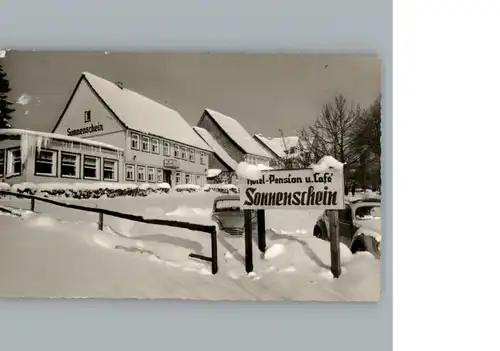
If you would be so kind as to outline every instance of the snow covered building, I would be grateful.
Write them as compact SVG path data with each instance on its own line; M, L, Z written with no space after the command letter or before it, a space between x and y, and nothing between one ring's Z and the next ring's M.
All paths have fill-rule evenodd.
M84 181L103 181L107 182L120 181L123 176L120 171L124 164L124 150L115 146L92 140L81 139L76 137L16 129L0 129L0 180L5 183L16 184L24 182L39 183L55 182L59 183Z
M114 83L90 73L84 72L78 81L58 121L53 129L53 133L63 134L113 145L124 150L124 164L120 169L124 182L148 183L165 182L173 185L186 184L205 185L208 168L208 160L212 150L182 117L178 112L124 87L121 82Z
M237 163L244 161L253 164L261 164L269 166L274 156L261 147L257 141L249 134L239 122L232 118L210 109L205 109L197 125L207 131L221 148Z
M301 167L301 160L307 157L308 147L305 143L300 140L298 136L278 137L274 138L266 137L261 134L255 134L253 137L258 143L270 153L274 155L278 162L278 167L294 168Z
M214 179L214 182L225 182L235 184L237 179L235 172L238 164L222 147L206 129L195 126L193 128L198 135L202 138L213 151L210 155L208 163L210 168L208 172L212 174L207 178Z

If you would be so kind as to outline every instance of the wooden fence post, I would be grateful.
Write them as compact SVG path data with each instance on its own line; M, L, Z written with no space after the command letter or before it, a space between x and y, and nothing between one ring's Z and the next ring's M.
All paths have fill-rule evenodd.
M257 219L258 239L258 247L261 252L264 253L266 249L266 240L265 233L266 235L265 220L265 210L263 209L258 209L257 212Z
M245 268L247 273L253 272L253 259L252 244L253 246L252 237L252 214L251 210L244 210L244 214L245 232L244 234L245 238Z
M103 230L103 213L99 213L98 229L101 231Z
M212 274L216 274L218 271L218 261L217 242L217 231L215 228L214 230L211 234L211 242L212 270Z
M330 244L331 266L331 271L334 277L337 278L339 277L341 273L340 250L340 241L339 239L340 235L339 214L337 210L329 210L329 218L330 226L329 230L330 234Z
M34 212L35 206L35 198L31 198L30 203L30 211Z

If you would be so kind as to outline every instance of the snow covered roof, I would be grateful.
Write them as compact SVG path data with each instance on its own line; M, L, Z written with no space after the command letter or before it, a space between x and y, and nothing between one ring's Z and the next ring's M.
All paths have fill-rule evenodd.
M196 133L203 139L212 150L227 166L233 170L236 170L238 164L219 144L206 129L200 127L194 126L193 128Z
M265 145L277 155L283 158L287 156L285 151L295 147L296 149L295 153L289 154L288 157L296 156L300 153L299 146L299 136L290 136L282 138L281 137L277 138L272 138L266 137L261 134L257 134L253 136ZM305 149L308 147L302 143L303 148Z
M35 131L20 129L0 129L0 135L17 135L21 136L26 135L28 136L47 140L48 139L61 140L70 142L74 142L108 149L116 151L123 151L123 149L117 147L112 145L97 141L64 135L60 134L50 133Z
M84 72L83 75L87 81L118 119L127 127L134 130L155 135L201 149L208 150L207 146L199 136L193 131L191 127L178 112L133 91L119 86L114 83L88 72Z
M205 109L205 111L208 115L212 117L215 122L224 130L231 139L243 149L246 153L260 156L269 158L273 157L256 142L252 137L243 127L239 122L234 119L216 111L209 109Z

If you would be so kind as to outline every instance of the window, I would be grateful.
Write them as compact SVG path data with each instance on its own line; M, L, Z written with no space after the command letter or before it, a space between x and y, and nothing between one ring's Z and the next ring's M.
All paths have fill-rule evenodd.
M0 177L3 177L4 175L5 157L5 152L4 150L0 150Z
M91 112L90 110L86 110L85 112L84 110L84 123L88 123L91 122Z
M57 170L56 158L57 152L50 150L45 150L41 149L43 150L38 151L35 158L35 175L39 175L56 176L56 168Z
M21 175L22 169L21 155L21 151L20 148L14 148L16 149L11 149L7 151L6 166L7 164L6 176L14 176Z
M186 148L182 147L181 150L181 157L183 160L187 160L187 152Z
M157 139L151 139L151 152L155 154L159 154L159 140Z
M126 180L129 181L134 181L135 179L135 165L129 165L131 164L127 165L126 166L126 170L125 172L126 176Z
M131 148L134 150L139 150L139 135L134 133L132 133L131 136Z
M147 168L148 182L156 182L155 177L155 169L150 167Z
M186 174L185 177L185 183L187 184L191 184L191 176L188 174Z
M177 184L181 184L181 174L180 172L176 172L175 177L176 186Z
M170 146L168 142L166 141L164 141L163 144L163 155L166 156L170 156Z
M157 182L159 183L163 183L163 170L161 169L157 169Z
M200 162L203 166L205 163L205 155L204 153L200 153Z
M195 162L195 151L191 149L189 151L189 161L191 162Z
M96 157L88 156L84 156L83 169L83 178L86 179L91 179L95 180L99 179L99 171L98 173L99 165L99 159Z
M147 152L151 151L150 150L150 141L149 137L143 136L142 137L142 151Z
M196 184L201 186L202 185L201 182L201 177L200 176L196 176Z
M145 167L143 166L137 166L137 180L140 182L145 182Z
M179 145L174 145L174 156L175 158L179 158Z
M103 179L106 180L117 181L118 179L118 160L104 159L103 164Z
M79 177L79 172L80 168L79 161L79 155L68 153L62 152L61 155L61 166L60 164L61 169L60 171L61 177L70 177L75 178Z

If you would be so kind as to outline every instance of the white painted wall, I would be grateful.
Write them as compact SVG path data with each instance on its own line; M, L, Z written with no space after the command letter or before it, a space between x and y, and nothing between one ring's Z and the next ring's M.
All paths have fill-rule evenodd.
M181 172L181 184L185 184L186 174L190 174L192 179L191 183L195 184L196 176L199 176L202 184L206 184L206 172L208 168L209 157L209 153L210 152L192 148L188 146L182 145L170 140L157 138L159 140L159 154L155 154L151 152L151 139L156 138L149 135L150 139L150 152L141 151L132 149L132 134L139 134L140 138L143 134L132 131L128 131L126 134L125 159L127 160L127 164L132 164L163 169L164 160L169 159L173 159L177 161L179 165L179 169L169 168L165 168L172 171L172 184L177 185L175 178L175 172ZM184 160L174 157L174 146L175 144L195 151L195 159L193 163L188 160ZM163 151L163 142L164 140L170 143L170 156L164 156ZM201 165L201 153L205 153L205 164Z
M73 130L101 124L103 131L91 132L74 136L82 138L90 138L94 140L99 140L105 142L109 139L109 143L117 147L124 148L125 140L122 126L113 115L95 94L91 89L85 79L81 80L71 101L54 133L68 135L68 129ZM85 111L91 110L91 118L90 122L85 122ZM100 135L99 139L95 138Z

